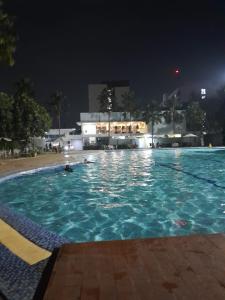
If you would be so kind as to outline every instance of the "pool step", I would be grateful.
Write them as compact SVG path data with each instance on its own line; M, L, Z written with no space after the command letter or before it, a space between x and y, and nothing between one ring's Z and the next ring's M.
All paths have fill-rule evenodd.
M0 243L10 250L13 253L21 259L30 265L36 264L37 263L47 258L51 255L51 252L44 249L38 246L26 238L5 222L1 219L0 220Z

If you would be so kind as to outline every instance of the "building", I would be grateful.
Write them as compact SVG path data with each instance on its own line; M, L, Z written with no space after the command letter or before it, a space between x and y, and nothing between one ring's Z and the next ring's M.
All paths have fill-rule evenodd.
M64 148L66 150L81 150L83 149L83 145L81 135L77 134L75 128L69 128L65 129L64 128L60 129L60 137L59 134L59 129L51 129L47 132L46 132L44 140L45 144L45 145L49 146L50 142L52 147L56 147L60 146Z
M91 113L80 113L80 122L78 123L81 127L81 133L83 144L84 146L95 145L101 146L102 145L111 145L118 146L124 144L140 148L147 148L151 147L152 140L151 131L152 131L151 124L147 124L140 118L136 119L128 113L118 112L103 113L95 112ZM171 143L171 139L180 139L186 132L186 124L185 119L180 123L175 125L175 131L174 133L172 124L167 124L163 116L162 121L154 126L154 136L153 142L155 145L159 142L161 145Z
M89 110L89 112L100 112L100 106L98 97L100 96L101 92L105 89L112 89L113 92L117 103L120 107L122 104L122 95L130 91L129 81L125 80L123 81L107 81L97 84L89 84L88 87Z
M123 144L138 145L138 139L143 137L149 131L145 122L139 120L135 120L129 113L118 112L104 113L94 112L96 113L80 113L80 123L83 141L84 145L104 145L108 144L117 146Z
M166 106L166 102L173 97L177 97L181 105L183 104L187 104L190 100L193 101L198 101L205 100L216 95L219 87L217 85L211 86L205 82L201 83L197 83L194 85L187 85L177 88L176 89L169 93L164 93L162 97L162 107Z

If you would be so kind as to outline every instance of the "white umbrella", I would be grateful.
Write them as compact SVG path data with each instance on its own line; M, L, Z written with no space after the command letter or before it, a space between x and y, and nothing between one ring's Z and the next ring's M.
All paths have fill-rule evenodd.
M190 133L187 134L182 137L192 138L190 137L199 137L197 135Z
M11 141L13 140L8 138L2 137L0 137L0 140Z

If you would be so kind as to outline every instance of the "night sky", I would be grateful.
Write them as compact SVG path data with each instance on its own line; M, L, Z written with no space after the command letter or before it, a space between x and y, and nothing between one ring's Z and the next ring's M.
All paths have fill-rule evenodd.
M13 67L0 66L0 91L11 91L13 83L23 77L29 77L34 82L36 95L40 103L45 104L49 102L50 95L57 89L62 90L66 96L68 105L62 121L62 127L73 127L75 122L79 120L79 113L88 110L87 83L96 83L108 80L130 80L131 87L136 93L141 102L146 102L153 97L160 99L163 93L172 91L176 87L184 86L190 91L195 87L202 87L214 90L225 82L225 0L165 1L90 0L59 1L23 0L8 0L4 9L11 15L16 16L16 29L19 37L15 59L17 64ZM177 66L181 71L180 78L175 77L174 73Z

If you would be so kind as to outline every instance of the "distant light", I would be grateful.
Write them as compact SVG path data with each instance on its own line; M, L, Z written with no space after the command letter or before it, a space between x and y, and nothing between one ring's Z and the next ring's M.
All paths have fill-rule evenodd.
M181 136L181 134L168 134L168 137L171 138L180 138Z
M206 89L201 89L201 95L206 95Z
M176 76L177 75L180 74L180 70L177 68L175 71Z
M206 90L207 89L203 88L201 90L201 99L206 99Z

